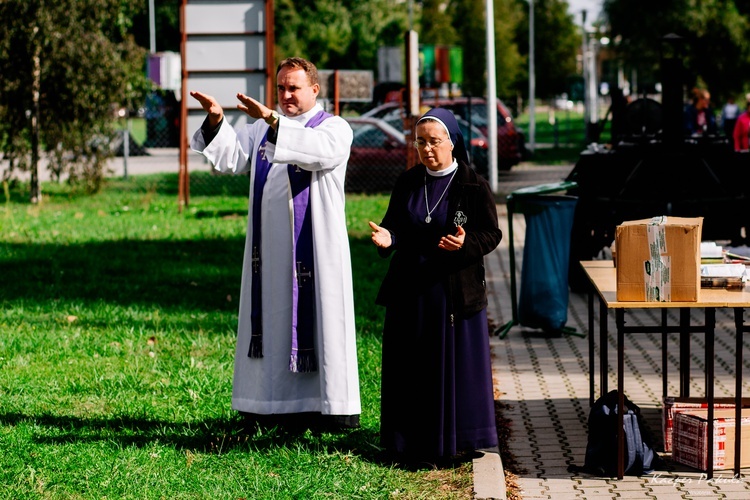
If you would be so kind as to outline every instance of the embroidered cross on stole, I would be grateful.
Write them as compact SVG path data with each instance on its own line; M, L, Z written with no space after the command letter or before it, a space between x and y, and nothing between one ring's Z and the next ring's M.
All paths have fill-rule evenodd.
M292 265L294 270L292 284L292 346L289 369L293 372L311 372L317 370L317 362L314 349L314 283L315 277L312 238L312 221L309 196L311 172L301 169L294 164L287 167L292 196L293 216L293 234ZM262 272L261 237L261 210L260 205L266 180L271 166L265 156L266 133L257 152L253 196L252 281L251 338L248 356L255 358L263 357L262 350L262 303L261 276ZM332 115L321 110L306 123L304 127L316 127Z

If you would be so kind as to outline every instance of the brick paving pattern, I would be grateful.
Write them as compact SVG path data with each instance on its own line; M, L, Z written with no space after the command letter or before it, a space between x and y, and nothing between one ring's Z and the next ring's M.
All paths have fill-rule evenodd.
M506 415L513 423L510 447L522 471L517 474L524 499L563 499L656 498L660 500L701 498L750 499L750 470L745 469L738 478L732 471L714 471L714 480L707 480L701 471L674 463L662 452L665 459L664 470L640 477L627 476L622 480L603 478L568 471L568 465L583 465L587 438L586 427L589 409L588 339L572 335L549 339L540 331L516 324L503 339L492 336L493 373L500 400L507 405ZM656 438L655 449L663 451L661 423L661 334L632 334L625 337L625 394L642 409L649 428ZM498 326L511 320L509 245L506 239L486 260L490 316ZM716 316L715 397L734 397L734 323L731 310L717 309ZM521 167L501 177L498 191L506 194L521 187L563 180L570 167ZM694 333L691 337L691 396L704 396L704 338ZM567 325L585 334L588 327L587 295L570 293ZM668 392L671 397L679 394L678 363L679 342L677 334L669 334ZM514 244L518 287L519 291L525 231L524 215L514 214ZM616 336L614 314L610 314L608 332L609 390L616 388ZM659 324L659 312L652 310L634 310L625 314L627 325ZM507 237L507 213L505 205L498 205L501 227ZM691 317L692 324L703 324L702 310L695 310ZM679 321L678 310L669 310L669 322L676 325ZM750 379L743 383L743 394L750 395ZM746 358L743 362L743 373L750 373L750 362ZM597 364L595 387L597 396L600 390ZM599 355L598 333L595 337L596 360ZM744 349L750 349L746 340ZM599 321L597 306L596 325Z

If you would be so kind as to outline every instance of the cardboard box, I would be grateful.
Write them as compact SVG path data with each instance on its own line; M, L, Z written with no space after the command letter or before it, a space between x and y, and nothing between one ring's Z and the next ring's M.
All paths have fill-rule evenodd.
M693 302L698 300L700 291L700 247L703 217L691 218L665 216L625 222L616 228L617 267L617 301L656 301L661 302L680 301Z
M707 446L707 431L708 427L707 410L695 409L676 414L674 421L672 459L676 462L693 467L702 471L708 471ZM735 410L715 410L713 425L713 470L720 470L733 469L735 456ZM740 465L743 468L750 466L750 409L743 409L741 418L742 432L741 456Z
M674 397L668 396L663 400L662 415L662 425L664 448L665 452L672 452L674 418L676 414L695 409L706 409L708 406L705 398L701 397ZM714 398L714 409L735 409L735 398L724 398ZM743 408L750 408L750 398L742 398L741 404Z

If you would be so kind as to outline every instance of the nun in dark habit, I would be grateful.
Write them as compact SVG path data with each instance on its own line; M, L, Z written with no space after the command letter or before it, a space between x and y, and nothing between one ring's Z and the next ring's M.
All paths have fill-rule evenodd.
M393 190L385 216L379 226L371 221L372 239L382 257L393 255L376 302L386 307L383 335L381 398L381 445L387 457L401 463L445 463L479 449L496 446L498 442L495 417L487 316L487 300L483 257L495 249L501 240L495 201L488 183L470 167L463 137L454 116L448 109L434 108L423 115L416 124L414 145L417 149L420 163L401 174Z

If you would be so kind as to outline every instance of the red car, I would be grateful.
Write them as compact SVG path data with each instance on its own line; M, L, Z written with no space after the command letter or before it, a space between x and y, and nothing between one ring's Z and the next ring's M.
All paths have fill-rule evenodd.
M401 130L401 119L392 120L368 117L346 118L353 130L353 141L348 163L345 189L349 192L390 192L395 184L396 179L407 167L407 147L405 135ZM472 167L481 175L487 177L487 140L476 127L471 127L472 133L471 143ZM459 119L459 124L465 137L468 136L469 125L463 120Z
M404 134L383 120L376 118L346 118L353 130L353 140L347 169L345 191L350 192L363 192L367 193L390 192L395 184L396 179L407 167L407 147Z
M465 139L470 137L469 144L469 153L472 166L478 173L488 179L488 142L486 137L478 127L474 125L470 126L468 122L459 116L457 116L457 122ZM364 118L376 116L398 130L403 130L403 111L397 103L390 103L373 109L361 116Z
M497 102L498 164L498 170L508 170L522 160L525 148L523 133L515 126L511 113L498 98ZM429 98L422 101L423 106L434 107L441 107L451 110L457 118L470 122L473 127L477 127L486 137L488 124L486 99L480 98L456 97L458 98ZM400 108L400 104L396 102L389 102L375 108L363 114L362 117L374 117L383 118Z

